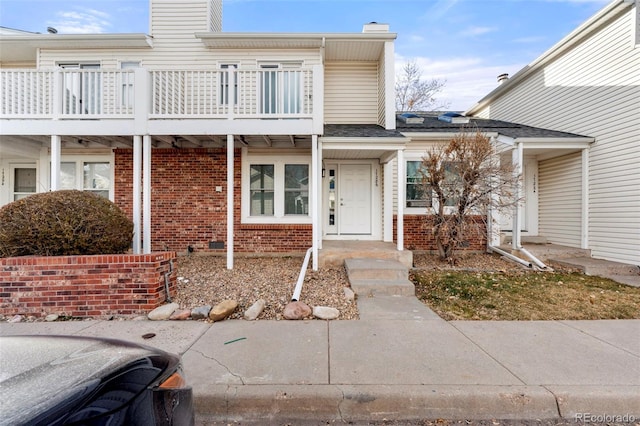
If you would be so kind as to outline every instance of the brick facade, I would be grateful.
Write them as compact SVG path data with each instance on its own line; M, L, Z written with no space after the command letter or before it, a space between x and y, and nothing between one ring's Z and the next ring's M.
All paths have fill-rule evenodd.
M227 184L226 149L152 149L152 249L185 252L190 245L196 252L225 252L225 249L209 249L209 242L223 242L226 248L226 216ZM312 245L312 225L250 225L241 223L241 163L240 150L235 150L234 171L234 251L240 253L303 252ZM115 154L115 202L132 218L132 149L116 149ZM221 187L222 191L218 192L215 187Z
M432 234L433 218L422 215L404 215L404 247L409 250L428 251L433 251L437 250L434 235ZM467 236L468 245L460 248L464 250L477 251L482 251L486 250L487 239L486 236L486 228L482 216L474 216L473 220L477 227L477 232L470 232ZM394 242L397 229L397 215L394 217L393 224Z
M166 252L143 255L104 255L0 258L0 314L7 315L19 314L41 316L53 313L61 315L77 317L104 317L114 315L126 315L145 314L164 303L166 299L165 282L165 274L169 279L169 294L175 296L177 274L175 267L175 253Z

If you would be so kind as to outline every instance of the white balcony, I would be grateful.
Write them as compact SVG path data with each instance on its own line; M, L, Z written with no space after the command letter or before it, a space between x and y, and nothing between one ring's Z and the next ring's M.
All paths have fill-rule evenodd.
M88 69L22 70L0 70L0 118L14 124L17 120L64 120L85 121L122 120L154 122L166 120L197 120L210 119L241 120L308 119L321 119L322 101L322 68L318 66L313 68L287 69L158 70L137 69L117 70Z

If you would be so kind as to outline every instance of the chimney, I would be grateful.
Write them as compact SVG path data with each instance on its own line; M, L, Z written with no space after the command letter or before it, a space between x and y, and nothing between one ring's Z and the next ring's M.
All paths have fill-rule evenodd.
M508 73L504 73L497 76L497 80L499 84L503 84L509 79L509 75Z
M388 33L389 31L389 24L384 24L376 22L371 22L366 24L365 25L364 23L362 32L365 33Z

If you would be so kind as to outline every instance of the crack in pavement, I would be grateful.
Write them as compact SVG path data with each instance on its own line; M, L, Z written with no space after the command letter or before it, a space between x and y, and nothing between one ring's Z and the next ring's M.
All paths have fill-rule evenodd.
M212 360L227 371L230 375L239 379L242 385L246 385L242 376L233 372L225 365L217 359L215 357L209 356L198 350L192 349L195 352L207 359Z

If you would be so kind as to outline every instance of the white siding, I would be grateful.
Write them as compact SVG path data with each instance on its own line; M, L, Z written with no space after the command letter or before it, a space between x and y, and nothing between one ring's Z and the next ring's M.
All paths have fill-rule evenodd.
M640 264L640 142L640 48L633 48L633 16L636 12L634 8L628 8L570 50L533 73L481 112L479 116L516 122L595 137L596 141L590 152L589 201L589 247L595 257Z
M386 115L386 93L385 95L386 87L385 89L386 74L385 61L381 59L379 68L378 101L378 119L377 124L385 127Z
M581 184L581 154L577 153L539 162L539 226L540 234L545 236L551 243L580 248L581 236L581 201L582 197Z
M222 32L223 0L210 0L209 7L209 31L214 32Z
M378 124L378 64L374 62L336 62L325 64L325 122L329 124Z

